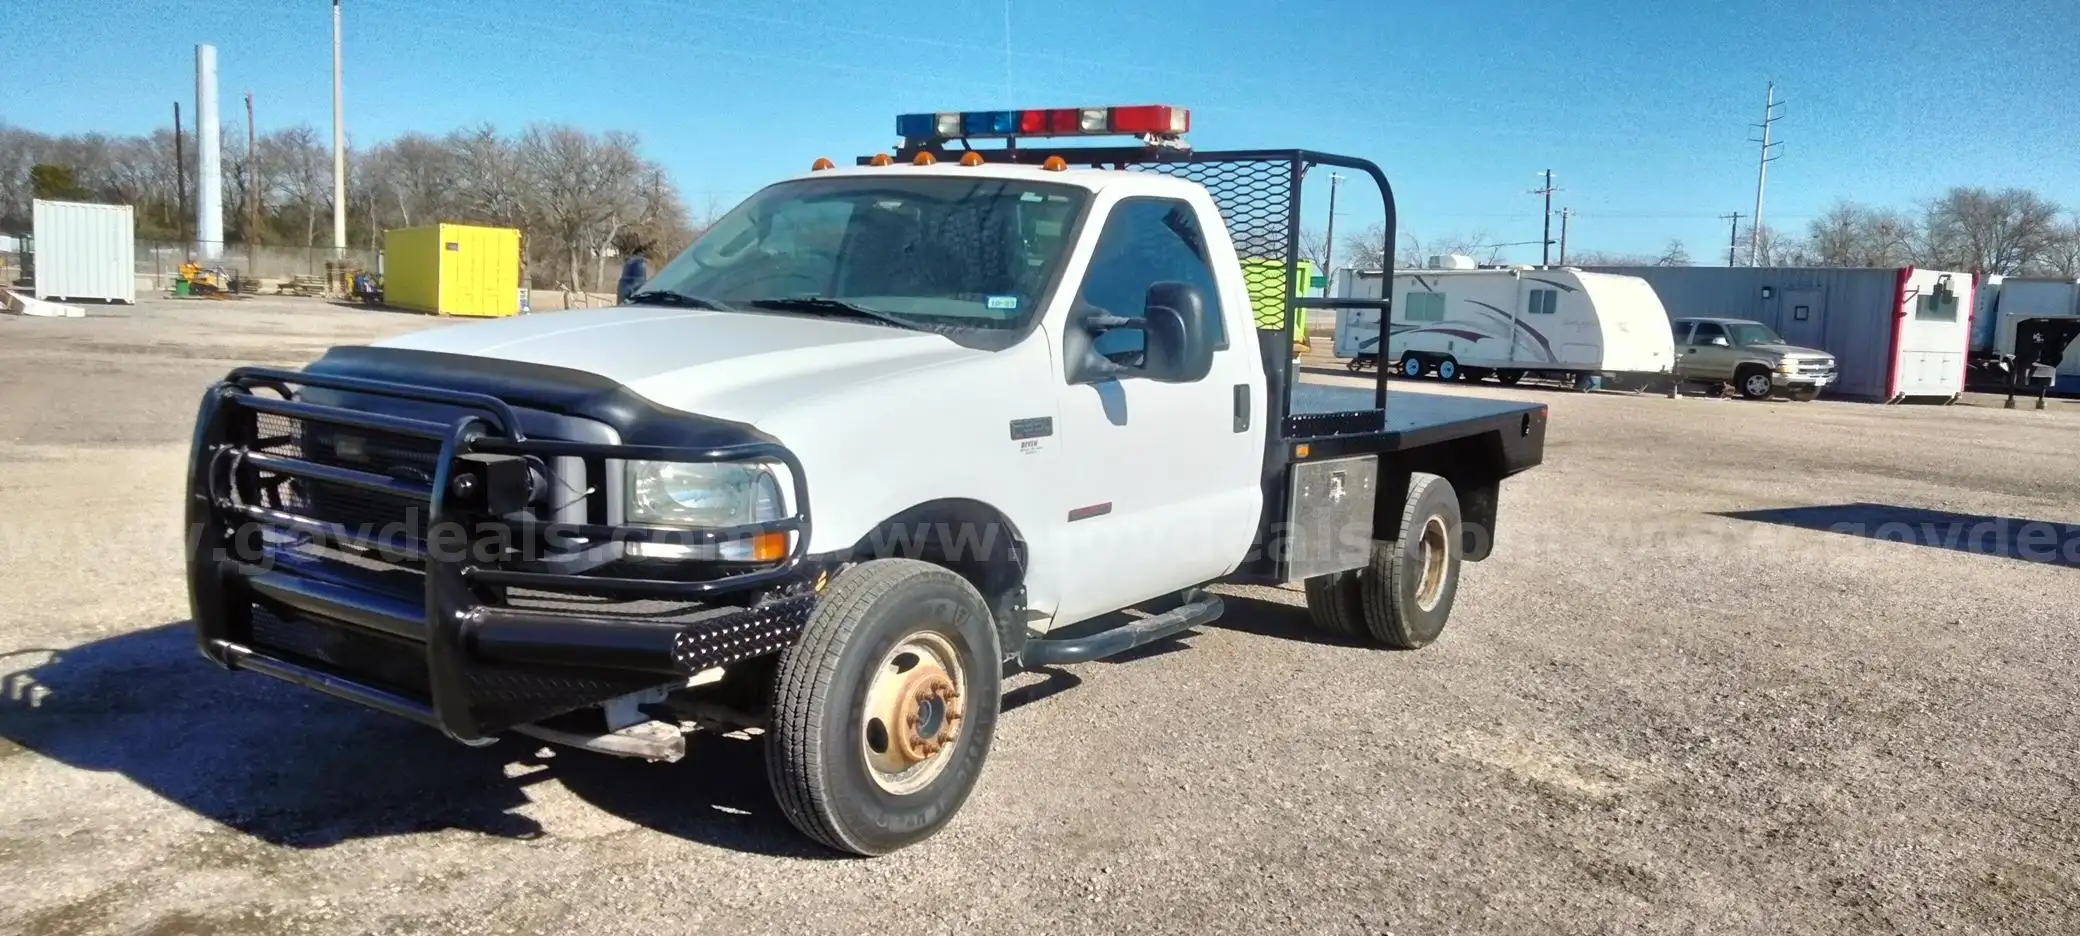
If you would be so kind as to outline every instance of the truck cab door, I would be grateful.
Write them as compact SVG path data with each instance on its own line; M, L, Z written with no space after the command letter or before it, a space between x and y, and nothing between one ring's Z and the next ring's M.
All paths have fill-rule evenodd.
M1695 323L1688 344L1680 348L1685 375L1693 379L1712 380L1729 380L1733 378L1735 351L1730 338L1723 326L1715 322L1701 321Z
M1134 196L1119 199L1104 220L1087 269L1055 339L1062 350L1058 408L1066 466L1061 486L1060 593L1055 621L1058 626L1123 608L1225 575L1247 555L1262 508L1264 378L1239 267L1223 239L1217 254L1206 232L1219 216L1180 199ZM1098 312L1131 318L1142 315L1150 287L1160 282L1184 282L1200 291L1214 349L1211 370L1196 382L1166 382L1134 374L1146 336L1136 329L1120 328L1091 334L1082 318ZM1122 374L1095 375L1084 362L1092 353L1127 368Z

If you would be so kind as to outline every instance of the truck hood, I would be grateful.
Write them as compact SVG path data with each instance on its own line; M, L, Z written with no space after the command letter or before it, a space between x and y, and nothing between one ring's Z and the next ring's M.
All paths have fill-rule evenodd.
M420 331L377 342L375 346L470 355L573 369L609 378L664 406L753 424L777 411L865 382L986 354L957 344L942 336L859 321L819 316L695 310L646 306L538 314Z
M1829 352L1817 349L1783 343L1767 343L1746 346L1754 350L1784 357L1806 357L1832 359L1833 355Z

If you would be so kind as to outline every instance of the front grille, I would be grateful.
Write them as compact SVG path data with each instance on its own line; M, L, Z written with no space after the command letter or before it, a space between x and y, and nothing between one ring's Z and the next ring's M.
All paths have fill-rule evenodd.
M315 620L299 614L278 614L263 605L254 605L252 619L252 643L255 650L299 664L321 668L359 682L402 695L422 698L428 694L428 673L424 647L341 622Z
M348 468L424 483L435 475L441 444L433 440L259 413L254 450L335 467ZM388 541L423 538L426 530L426 503L412 499L395 497L324 482L262 475L262 505L317 520L340 524Z

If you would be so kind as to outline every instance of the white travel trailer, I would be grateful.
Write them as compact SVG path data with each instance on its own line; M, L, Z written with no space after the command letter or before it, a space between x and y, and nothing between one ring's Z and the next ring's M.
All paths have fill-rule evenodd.
M1382 354L1378 311L1343 309L1337 325L1334 350L1353 370L1386 362L1404 376L1479 380L1491 376L1508 385L1530 375L1585 385L1592 376L1623 383L1669 373L1675 358L1669 317L1654 289L1642 278L1565 268L1409 269L1393 273L1392 315ZM1382 271L1338 271L1335 296L1379 298Z

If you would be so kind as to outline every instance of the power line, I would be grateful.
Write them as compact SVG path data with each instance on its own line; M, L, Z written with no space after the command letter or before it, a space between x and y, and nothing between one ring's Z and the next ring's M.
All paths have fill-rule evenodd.
M1771 151L1772 147L1782 147L1782 142L1771 143L1772 125L1783 117L1777 110L1783 103L1776 100L1774 94L1774 83L1770 82L1767 89L1764 116L1761 123L1753 125L1761 130L1761 138L1750 138L1750 142L1760 143L1755 209L1751 219L1750 238L1750 266L1756 265L1763 214L1767 164L1781 157L1781 152L1773 155Z

